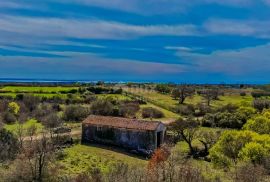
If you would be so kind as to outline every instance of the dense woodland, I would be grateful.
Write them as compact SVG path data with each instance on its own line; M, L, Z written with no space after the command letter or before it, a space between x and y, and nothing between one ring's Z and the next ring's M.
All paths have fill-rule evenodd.
M0 89L0 181L75 181L82 182L86 181L131 182L176 182L225 181L262 182L270 181L270 85L228 85L224 84L210 85L137 83L115 84L101 82L86 84L75 83L63 84L49 83L45 84L36 83L28 84L1 84ZM156 120L164 122L167 126L166 143L150 157L138 156L127 151L109 146L87 145L80 145L81 123L89 114L144 119L149 121Z

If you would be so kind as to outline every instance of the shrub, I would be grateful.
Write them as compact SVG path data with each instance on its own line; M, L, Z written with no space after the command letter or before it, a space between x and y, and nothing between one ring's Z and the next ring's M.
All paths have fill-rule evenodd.
M4 123L9 124L15 123L17 120L16 116L15 115L15 114L9 112L5 112L2 117L4 122Z
M94 101L91 106L91 110L92 114L98 115L102 115L106 116L113 115L114 111L114 107L112 103L105 99L103 100L104 99L99 99L95 101Z
M257 98L270 96L270 92L262 91L255 91L251 93L252 97Z
M40 98L32 95L24 95L23 98L23 102L30 112L31 112L36 109L36 108L40 102Z
M270 100L264 99L255 99L253 102L253 107L258 110L261 111L264 109L266 109L270 108Z
M238 108L238 106L230 103L228 104L227 104L223 106L223 105L217 108L216 111L219 112L227 112L231 113L235 112Z
M15 159L15 157L18 151L19 147L17 138L10 132L5 129L1 129L0 127L0 163L3 162L8 161L6 160L11 160Z
M238 169L234 172L237 174L233 175L234 177L234 181L241 182L259 182L266 181L266 177L267 173L263 166L257 165L255 165L251 163L247 163L247 164L242 165L239 167L236 168Z
M235 113L223 112L225 113L217 112L219 113L211 114L206 114L202 120L202 126L209 127L213 127L230 128L234 128L239 129L244 125L245 121L239 114L240 113Z
M8 105L9 112L10 112L16 115L18 114L20 110L20 106L15 102L10 102Z
M189 104L185 105L180 105L176 108L176 112L183 115L193 115L195 113L195 109L193 105Z
M134 117L136 114L140 109L140 107L138 103L132 102L128 102L120 104L119 109L119 115L126 117Z
M145 107L147 108L143 108L142 111L142 117L145 118L160 118L164 117L163 111L162 113L160 110L159 110L155 108L151 107Z
M240 96L246 96L246 92L242 91L241 93L240 91Z
M156 91L160 93L166 93L167 94L171 92L171 86L170 88L168 84L157 84L155 88Z
M208 113L211 113L212 111L211 107L206 104L200 103L198 104L197 104L195 112L195 116L200 117L198 116L203 116Z
M256 132L260 134L269 134L270 132L270 119L264 116L259 116L253 119L248 120L246 124L243 127L244 129L249 130Z
M214 164L218 166L222 167L230 165L231 161L237 162L239 159L243 159L246 161L251 162L255 164L260 164L265 157L269 157L270 147L270 135L260 135L254 132L246 130L244 131L239 131L231 130L229 131L225 131L221 136L218 141L214 146L214 147L210 149L210 156Z
M42 104L38 106L33 112L34 117L39 120L41 120L52 112L53 112L52 106L49 104Z
M66 107L63 114L64 120L69 121L81 121L85 118L90 114L89 109L85 107L77 105L70 105Z

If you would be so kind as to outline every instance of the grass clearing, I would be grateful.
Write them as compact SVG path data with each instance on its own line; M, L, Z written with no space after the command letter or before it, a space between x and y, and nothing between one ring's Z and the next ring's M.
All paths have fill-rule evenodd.
M177 119L181 116L170 111L157 106L150 103L148 103L144 105L140 105L140 109L141 108L139 112L137 113L137 117L140 118L142 118L142 109L148 107L156 108L157 109L161 111L162 113L163 111L164 116L163 118L159 118L155 119L155 118L152 120L159 120L164 122L164 123L176 120ZM149 118L144 118L147 119L149 120Z
M146 99L153 104L168 110L172 110L169 108L173 108L178 106L179 105L178 100L173 99L170 95L157 93L157 92L152 90L150 91L144 89L134 88L125 88L125 92L126 91L135 95L144 97ZM224 96L220 96L218 100L210 102L213 107L217 107L223 105L230 104L228 103L239 105L243 103L251 104L253 99L251 95L249 93L245 96L241 96L237 93L233 93L235 94L227 94ZM203 96L195 95L191 97L186 98L185 103L187 104L191 104L196 105L199 103L204 102Z
M28 129L26 128L28 128L33 125L35 125L37 128L37 134L42 132L42 131L44 128L44 126L36 120L35 119L31 119L29 120L22 125L22 126L24 130L24 131ZM15 123L13 124L7 124L3 127L7 130L13 133L16 133L17 129L18 131L19 123ZM23 134L23 136L27 136L27 133L25 132Z
M35 92L40 92L53 93L53 92L57 93L63 91L71 91L73 89L78 89L78 87L64 87L60 86L50 87L34 86L7 86L0 89L2 91L17 93L18 92L30 92L28 93Z
M69 148L64 149L64 155L63 159L58 160L59 164L61 165L61 169L63 174L70 175L74 175L88 171L94 168L99 168L102 172L106 173L114 164L118 162L122 162L132 166L135 165L143 167L147 165L147 161L134 156L127 155L127 154L116 151L113 151L116 149L108 147L104 148L100 146L94 146L77 144Z
M122 101L127 100L131 100L131 98L127 96L120 94L97 94L96 96L100 99L106 99L117 100Z

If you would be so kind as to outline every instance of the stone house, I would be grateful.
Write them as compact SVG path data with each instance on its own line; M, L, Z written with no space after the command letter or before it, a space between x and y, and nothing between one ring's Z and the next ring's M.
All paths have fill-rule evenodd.
M91 115L82 122L82 143L97 143L113 145L124 148L131 152L148 155L152 154L154 150L161 146L164 141L164 137L166 129L164 124L160 122L150 121L146 121L135 119L122 118L118 117L114 117L100 116Z

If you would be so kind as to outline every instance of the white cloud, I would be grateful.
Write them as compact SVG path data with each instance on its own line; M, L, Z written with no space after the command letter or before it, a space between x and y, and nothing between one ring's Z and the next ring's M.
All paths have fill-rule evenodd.
M209 4L219 4L229 6L238 6L242 7L245 6L249 6L255 2L252 0L191 0L155 0L146 0L148 1L142 0L114 0L110 1L106 0L62 0L63 3L69 2L82 4L92 6L102 7L104 8L121 10L123 11L137 13L146 15L167 13L182 12L186 11L189 8L196 5Z
M269 38L270 36L270 20L261 21L259 20L240 20L220 19L211 19L205 23L204 26L208 33L221 34L237 35L248 36L260 37Z
M193 48L178 46L167 46L163 48L165 48L165 49L169 50L184 51L190 51L195 50Z
M193 69L195 71L211 73L221 73L229 75L247 76L250 77L255 74L263 74L267 73L270 69L270 44L254 47L244 48L239 50L221 51L217 51L210 54L201 54L186 52L178 52L178 56L185 60L193 63L194 65Z
M133 25L115 22L106 21L98 20L83 20L71 19L49 18L38 18L22 17L6 16L2 16L0 20L0 31L10 32L24 34L30 36L55 37L67 37L88 38L111 39L127 39L136 37L140 36L163 35L192 35L198 33L195 26L189 24L168 26L170 25Z
M121 76L125 75L127 76L134 75L137 77L144 78L145 76L150 78L157 74L179 74L185 72L185 66L181 65L177 65L160 63L149 63L133 60L116 60L107 58L103 58L96 55L86 54L77 54L72 57L68 58L44 58L18 57L0 57L0 66L2 70L0 74L0 77L7 77L7 75L13 77L23 77L24 74L28 76L35 75L36 78L43 75L55 77L57 73L57 78L63 79L67 76L73 76L73 80L78 77L89 78L86 76L95 76L95 79L101 76L106 76L111 75ZM13 75L8 75L11 73L11 69Z
M22 9L27 9L31 8L31 5L27 5L17 1L18 2L10 0L8 1L3 0L1 1L0 2L0 9L3 8L8 8L15 9L19 8Z

